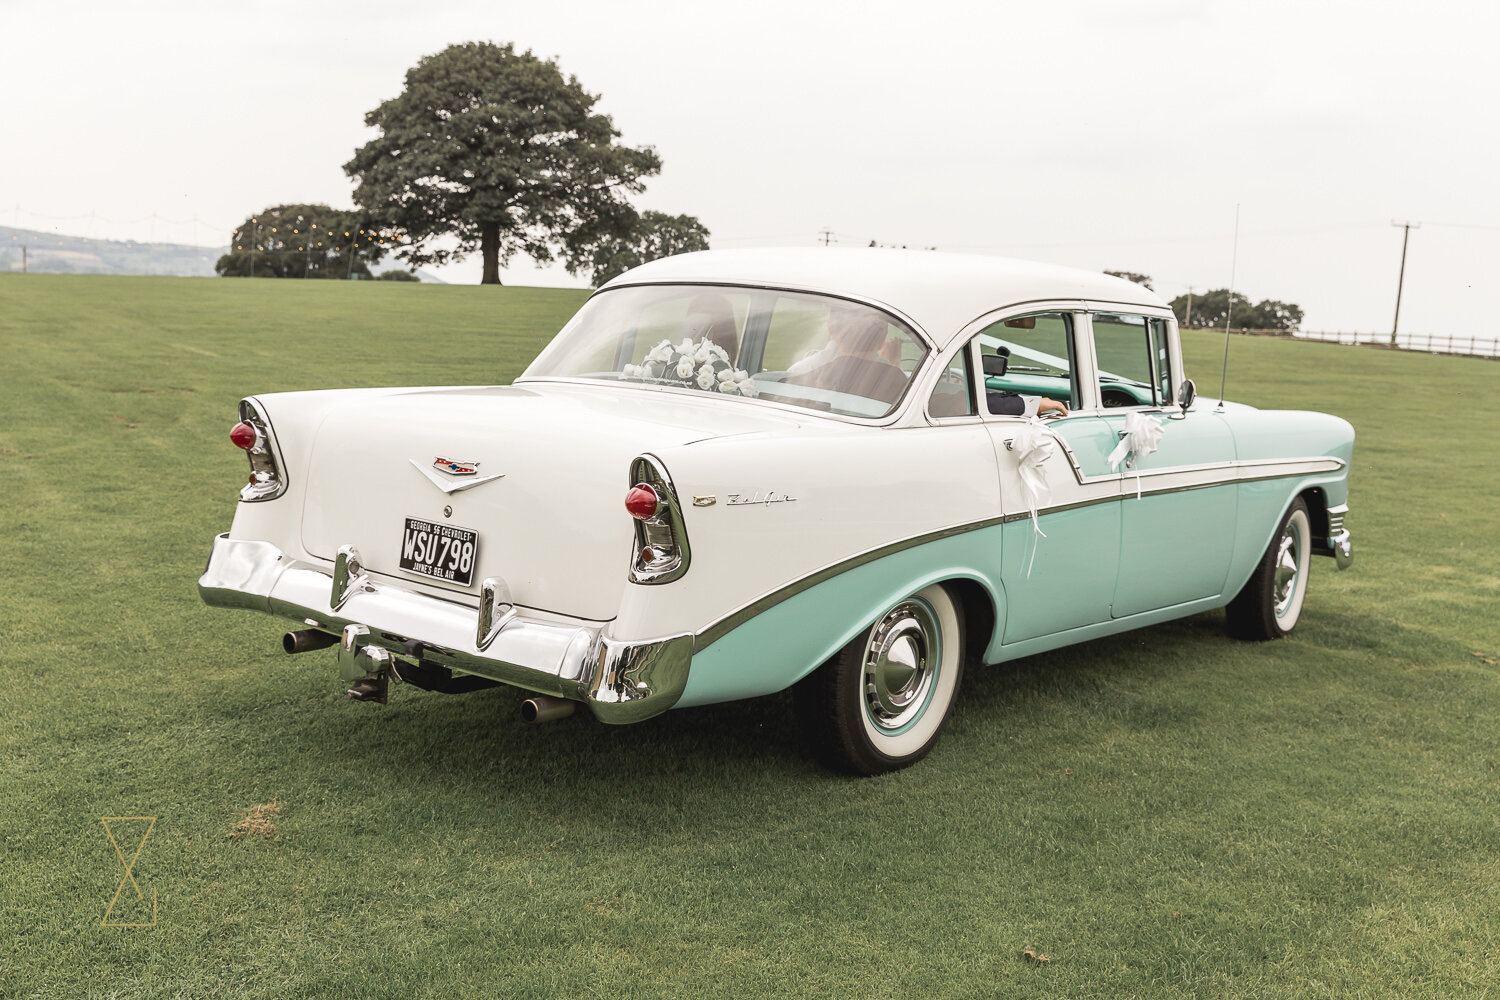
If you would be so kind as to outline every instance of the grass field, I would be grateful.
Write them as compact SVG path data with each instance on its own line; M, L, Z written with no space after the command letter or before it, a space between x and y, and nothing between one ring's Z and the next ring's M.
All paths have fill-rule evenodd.
M1304 618L1289 641L1235 644L1211 614L970 674L944 740L923 764L863 782L831 775L805 757L785 697L671 713L638 727L604 728L585 716L528 729L504 688L458 697L400 690L387 708L347 702L329 654L284 657L274 619L202 607L193 588L213 534L228 527L245 459L225 438L241 394L331 386L509 381L583 298L569 291L336 283L0 275L0 997L1132 997L1473 997L1500 994L1500 504L1500 364L1268 339L1234 339L1228 395L1258 405L1328 409L1357 426L1351 519L1358 560L1346 574L1317 559ZM133 872L148 905L126 883L110 921L156 921L156 927L100 927L124 872L100 817L157 817ZM1185 352L1204 397L1216 396L1221 339L1191 334ZM147 823L116 819L109 825L128 861ZM256 805L275 833L236 831Z

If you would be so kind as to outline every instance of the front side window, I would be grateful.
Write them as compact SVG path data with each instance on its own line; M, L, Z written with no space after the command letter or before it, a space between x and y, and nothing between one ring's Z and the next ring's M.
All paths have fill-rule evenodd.
M1073 316L1064 312L1051 312L999 321L982 330L976 338L984 373L986 408L992 414L1014 414L1020 412L1018 397L1033 396L1048 398L1074 409L1078 398L1073 359Z
M1144 316L1100 313L1093 316L1094 342L1099 372L1099 387L1101 402L1106 407L1152 406L1162 404L1164 387L1170 382L1167 370L1165 324L1160 320L1149 320Z
M690 390L722 396L760 398L848 416L880 417L892 412L927 355L927 347L906 325L874 307L835 298L802 293L707 286L639 286L608 290L593 297L522 377L567 377Z

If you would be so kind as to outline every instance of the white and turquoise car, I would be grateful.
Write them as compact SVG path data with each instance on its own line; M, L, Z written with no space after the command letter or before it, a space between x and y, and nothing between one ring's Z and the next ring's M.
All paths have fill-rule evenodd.
M230 531L216 538L199 589L208 605L262 610L296 623L282 641L289 653L332 646L352 697L384 702L393 681L446 692L504 683L525 692L524 717L545 721L584 705L603 723L636 723L665 711L795 690L833 761L860 774L910 765L934 746L967 665L992 664L1222 606L1232 635L1259 640L1284 636L1299 620L1313 554L1350 564L1346 511L1353 428L1338 417L1195 399L1170 309L1147 288L1101 274L988 257L882 250L716 250L655 261L600 288L513 385L280 393L245 398L230 437L249 454L250 472Z

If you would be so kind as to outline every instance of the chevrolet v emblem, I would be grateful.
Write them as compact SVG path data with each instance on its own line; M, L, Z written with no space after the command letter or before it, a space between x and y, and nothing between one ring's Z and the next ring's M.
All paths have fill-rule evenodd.
M454 476L471 476L477 474L479 463L457 461L437 456L432 464L434 468Z
M504 474L499 474L481 477L467 474L465 478L449 478L440 474L435 468L423 464L413 458L410 464L425 476L434 485L446 494L456 493L496 479L502 478Z

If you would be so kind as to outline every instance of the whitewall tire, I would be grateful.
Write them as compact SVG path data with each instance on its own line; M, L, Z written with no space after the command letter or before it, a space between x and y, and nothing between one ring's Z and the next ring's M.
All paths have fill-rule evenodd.
M1292 504L1249 580L1226 609L1229 633L1235 637L1250 640L1264 640L1280 638L1290 633L1298 622L1305 598L1309 574L1312 538L1310 518L1305 500L1298 498Z
M905 767L924 757L936 742L953 704L964 662L962 611L949 590L941 585L932 585L888 607L868 630L858 636L803 684L798 695L805 701L804 716L831 764L858 774L873 775Z

